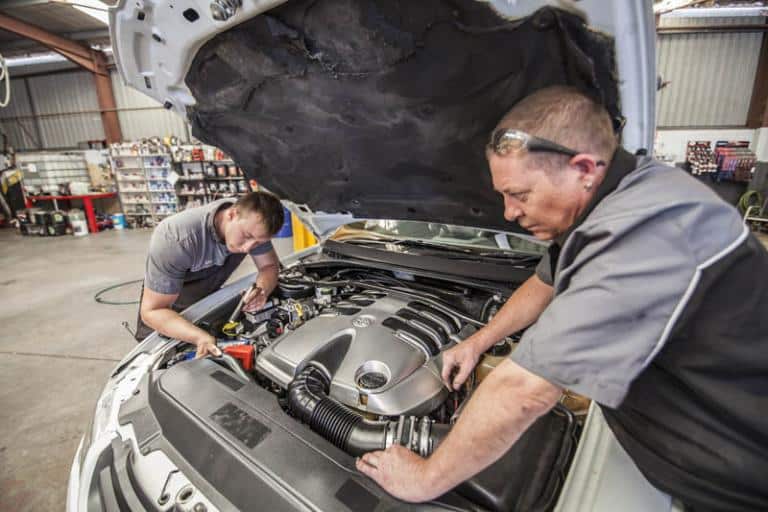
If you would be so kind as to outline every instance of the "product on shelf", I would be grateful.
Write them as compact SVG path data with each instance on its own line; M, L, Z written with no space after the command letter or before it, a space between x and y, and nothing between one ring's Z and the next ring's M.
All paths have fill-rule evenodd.
M715 146L715 159L719 172L735 181L749 181L753 173L757 160L755 153L750 150L748 141L718 141Z
M686 150L686 161L690 164L691 173L695 175L699 175L716 172L717 168L712 150L710 141L689 141Z

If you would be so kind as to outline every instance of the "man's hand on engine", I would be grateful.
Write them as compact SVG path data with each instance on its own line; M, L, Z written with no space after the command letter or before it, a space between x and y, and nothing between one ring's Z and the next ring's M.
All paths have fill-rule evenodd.
M254 285L254 286L245 292L244 303L243 310L247 312L255 312L263 308L267 300L267 294L263 288Z
M433 480L429 470L429 461L419 456L402 446L394 445L385 450L367 453L357 460L356 466L359 471L375 481L390 494L402 500L410 502L421 502L433 499L447 491L440 488Z
M443 364L441 376L443 381L448 388L457 391L469 376L479 361L480 354L475 347L475 345L468 339L442 353L442 358Z
M209 355L213 356L218 357L222 355L222 351L216 346L216 341L213 337L208 335L206 338L196 341L196 358L201 358L205 357Z

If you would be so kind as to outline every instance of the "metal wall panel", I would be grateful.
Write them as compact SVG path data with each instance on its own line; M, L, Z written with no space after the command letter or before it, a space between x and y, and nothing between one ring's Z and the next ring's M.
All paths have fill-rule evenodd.
M78 143L83 141L104 139L105 136L98 108L98 102L93 78L89 72L77 71L77 72L29 77L30 90L39 118L39 124L45 148L68 148L77 147Z
M0 109L0 130L8 136L9 144L17 150L39 149L41 145L36 131L35 120L30 117L33 113L23 78L11 79L11 99L8 106Z
M659 34L657 49L658 70L663 80L671 82L657 94L657 126L662 127L680 127L745 126L755 78L763 34L759 33L689 33L685 34ZM763 18L662 18L660 26L698 26L764 22Z
M156 136L165 136L176 135L181 141L188 142L188 131L186 125L186 121L179 116L163 108L160 103L128 86L124 85L118 73L112 72L112 79L113 87L116 103L118 109L126 109L119 111L119 118L124 140L136 140L147 137Z

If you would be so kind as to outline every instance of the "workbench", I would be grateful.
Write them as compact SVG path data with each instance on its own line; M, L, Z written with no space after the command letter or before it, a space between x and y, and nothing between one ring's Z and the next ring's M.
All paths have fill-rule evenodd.
M113 198L117 196L117 192L108 192L106 193L96 193L80 195L50 195L28 196L26 198L27 208L31 207L36 201L53 201L54 209L58 210L58 201L82 200L85 211L89 230L92 234L99 231L97 225L93 202L94 199L98 199Z

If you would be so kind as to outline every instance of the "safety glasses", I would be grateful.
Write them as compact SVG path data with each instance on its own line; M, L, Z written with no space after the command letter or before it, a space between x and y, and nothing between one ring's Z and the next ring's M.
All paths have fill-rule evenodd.
M510 154L522 153L523 151L536 152L548 152L561 154L573 157L580 153L579 152L568 148L554 142L534 136L519 130L499 128L493 132L487 147L498 156L506 156ZM604 161L598 161L595 165L605 165Z

